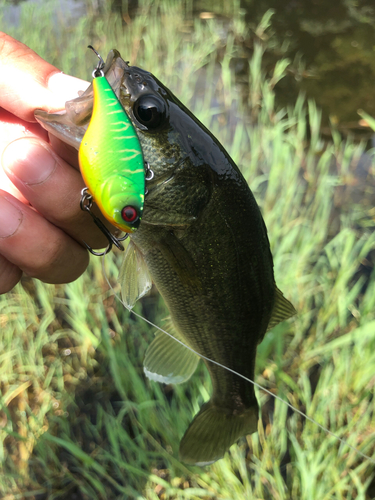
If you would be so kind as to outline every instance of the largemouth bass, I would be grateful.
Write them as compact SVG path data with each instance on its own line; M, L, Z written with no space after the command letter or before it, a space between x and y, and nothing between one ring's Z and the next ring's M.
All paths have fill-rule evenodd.
M146 184L147 192L141 225L132 235L124 265L123 278L140 282L147 270L169 308L175 336L202 355L253 379L257 345L261 342L267 330L296 312L275 285L273 262L266 228L257 203L241 173L221 144L163 84L149 72L128 65L114 49L108 56L104 70L106 77L134 125L141 144L145 161L149 163L155 177ZM203 405L183 436L180 446L180 459L186 463L204 465L221 458L229 447L241 437L256 431L259 413L253 385L222 368L205 361L213 386L212 398ZM163 333L159 333L147 350L144 367L146 375L151 379L166 383L178 383L187 380L195 370L199 357ZM66 103L66 115L51 115L38 111L35 116L47 130L78 149L92 113L92 86L80 97ZM135 265L136 261L143 262L147 269ZM139 261L133 255L140 255Z

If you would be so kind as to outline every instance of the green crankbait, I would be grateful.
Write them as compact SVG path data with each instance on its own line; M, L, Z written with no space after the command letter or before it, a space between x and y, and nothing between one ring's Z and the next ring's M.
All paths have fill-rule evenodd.
M145 169L141 146L135 130L129 118L103 73L104 62L100 56L93 47L89 46L96 53L100 61L93 73L93 86L94 100L92 116L87 130L82 140L79 150L79 162L82 175L88 190L82 195L94 200L107 220L122 231L126 233L133 233L139 226L143 212L145 193Z

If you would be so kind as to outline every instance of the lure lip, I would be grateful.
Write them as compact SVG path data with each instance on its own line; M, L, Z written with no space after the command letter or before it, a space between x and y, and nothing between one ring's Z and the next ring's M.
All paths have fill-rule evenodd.
M136 119L134 115L131 103L137 101L141 96L149 93L162 96L166 91L160 83L151 73L136 66L130 66L128 61L124 61L117 49L112 49L109 53L102 71L110 85L136 127L140 131L146 130L151 131ZM36 110L34 114L36 120L50 133L78 150L89 123L93 108L93 85L91 84L81 95L65 103L65 109L55 113L49 113L43 110Z
M92 84L79 96L70 100L65 103L65 109L50 113L44 110L40 109L35 110L34 115L35 119L44 129L64 142L78 150L89 123L93 107L93 88ZM122 99L127 97L128 91L124 82L125 72L130 70L129 62L122 59L120 54L115 48L109 52L102 70L115 93L117 97Z

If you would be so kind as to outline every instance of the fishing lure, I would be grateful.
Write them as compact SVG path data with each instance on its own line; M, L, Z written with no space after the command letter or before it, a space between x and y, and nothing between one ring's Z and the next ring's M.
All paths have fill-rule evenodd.
M94 100L92 116L87 130L84 136L79 149L79 159L80 169L87 188L82 191L81 208L90 212L95 222L108 238L110 243L105 253L109 251L113 243L123 251L122 245L118 243L127 237L115 238L95 216L91 213L90 209L93 201L97 204L104 217L117 228L126 233L132 233L137 230L141 221L143 211L145 194L145 178L146 174L141 146L133 125L104 75L104 61L91 45L90 47L99 58L99 62L93 73L93 86ZM87 244L89 250L96 255L101 255L93 251Z

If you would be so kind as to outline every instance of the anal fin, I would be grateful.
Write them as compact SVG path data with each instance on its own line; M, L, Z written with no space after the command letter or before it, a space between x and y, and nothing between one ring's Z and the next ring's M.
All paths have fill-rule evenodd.
M147 377L155 381L167 384L178 384L184 382L190 378L194 372L199 361L199 357L187 348L163 332L159 332L148 348L146 352L144 363L144 371ZM173 335L180 340L179 335L173 330Z

